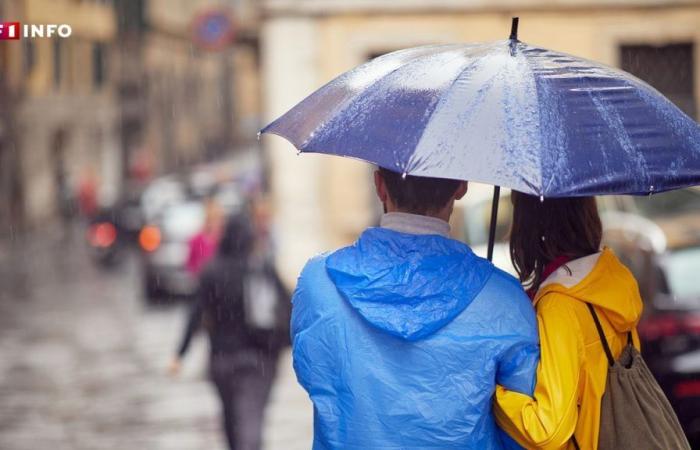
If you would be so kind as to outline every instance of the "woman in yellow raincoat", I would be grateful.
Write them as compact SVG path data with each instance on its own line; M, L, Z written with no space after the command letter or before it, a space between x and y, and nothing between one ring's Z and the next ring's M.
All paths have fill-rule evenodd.
M635 347L640 348L636 327L642 311L642 304L637 283L630 272L608 248L600 250L602 229L594 197L543 200L513 191L513 226L511 234L511 258L522 282L529 288L537 313L541 351L534 398L499 387L496 394L495 410L497 421L505 431L526 448L597 450L601 400L605 389L608 363L591 315L586 303L593 304L613 353L617 359L626 343L628 331L632 331Z

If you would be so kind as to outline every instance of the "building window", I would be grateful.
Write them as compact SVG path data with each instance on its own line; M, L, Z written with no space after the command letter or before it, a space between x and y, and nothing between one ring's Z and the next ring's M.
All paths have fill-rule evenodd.
M122 0L114 3L115 12L118 20L118 26L119 32L142 32L146 27L146 0L130 0L126 1Z
M53 39L53 75L54 85L56 88L60 88L62 79L62 49L61 40L57 39Z
M105 48L104 44L100 43L95 43L92 49L92 63L93 85L98 88L99 88L104 84L105 80Z
M35 57L35 47L33 41L29 39L24 39L22 42L24 55L23 60L23 72L26 76L30 76L34 68L36 60Z
M682 43L657 47L648 45L624 45L620 47L620 59L622 69L633 74L651 85L663 94L691 117L697 117L697 106L695 102L693 43Z

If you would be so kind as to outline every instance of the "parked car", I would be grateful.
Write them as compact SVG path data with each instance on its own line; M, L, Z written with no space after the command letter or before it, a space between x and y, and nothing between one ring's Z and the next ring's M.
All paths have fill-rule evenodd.
M645 303L647 309L638 329L643 343L642 352L650 367L671 402L688 437L694 443L693 448L700 447L700 283L696 280L700 270L700 241L691 246L670 249L659 255L652 255L649 267L650 272L647 279L643 279L643 284L651 284L654 291L652 300Z
M140 198L143 224L148 224L156 220L164 209L170 206L179 204L185 201L188 197L188 190L185 182L173 175L154 179L144 190Z
M143 257L143 289L147 299L156 299L164 295L187 297L195 293L197 286L197 279L186 268L189 252L189 242L205 226L206 214L204 202L211 197L226 218L243 208L244 200L237 183L230 181L209 185L204 190L201 183L197 189L191 189L180 181L169 180L159 180L155 187L151 187L146 191L150 197L144 200L150 209L145 214L149 219L147 223L141 230L138 238ZM197 176L199 183L204 178L200 172Z
M204 227L205 217L205 207L200 201L185 201L164 208L158 216L142 229L139 238L139 243L143 253L143 281L144 293L148 299L154 299L164 294L187 296L195 293L197 286L197 280L185 269L189 253L189 241Z
M647 363L674 407L680 421L694 448L700 448L700 283L698 279L700 272L700 190L688 189L644 198L627 198L629 212L609 211L604 213L606 243L612 247L637 278L646 307L638 328L642 345L642 352Z
M85 231L85 237L88 249L88 254L93 261L101 268L108 268L112 267L121 260L128 239L123 224L123 220L121 210L116 208L101 208L94 216L90 218Z

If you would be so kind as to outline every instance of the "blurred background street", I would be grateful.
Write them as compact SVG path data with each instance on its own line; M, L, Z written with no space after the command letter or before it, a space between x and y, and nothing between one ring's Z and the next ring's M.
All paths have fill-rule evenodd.
M351 243L364 228L376 224L381 211L371 186L372 167L359 161L315 155L298 156L290 144L277 137L256 138L258 130L316 89L348 69L387 52L418 45L506 39L512 16L519 16L521 41L578 55L626 70L651 84L696 121L700 106L700 0L253 0L0 0L0 18L5 28L13 22L32 25L63 24L71 26L71 36L35 36L0 42L0 449L225 449L218 397L208 378L208 341L200 330L178 376L168 376L204 266L213 253L193 255L193 241L217 243L223 219L241 215L253 221L282 280L291 291L304 262L316 253ZM600 200L606 240L639 279L646 310L640 329L645 356L692 439L700 443L700 207L700 189L691 189L644 198L611 197ZM282 352L263 427L264 449L309 449L311 440L312 406L294 378L288 349ZM492 190L474 184L453 215L452 234L485 255ZM510 201L501 201L494 262L511 273L506 239L510 221Z
M0 246L0 284L4 287L0 293L0 398L3 406L0 412L0 448L22 450L41 448L68 449L223 449L218 416L219 402L207 381L205 338L193 343L192 355L178 379L166 376L166 366L185 318L185 304L181 302L169 306L143 304L136 264L132 260L107 273L96 268L79 242L62 241L53 235L35 239L19 239L14 244ZM296 383L285 353L281 372L274 387L265 427L265 449L307 449L311 445L310 404Z

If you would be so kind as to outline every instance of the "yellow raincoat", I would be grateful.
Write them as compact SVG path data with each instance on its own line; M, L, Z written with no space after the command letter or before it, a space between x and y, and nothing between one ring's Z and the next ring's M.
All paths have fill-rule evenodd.
M605 389L608 363L591 315L585 302L593 304L600 319L614 356L618 357L626 342L628 331L633 331L634 345L639 348L636 325L643 310L637 283L629 271L608 248L599 253L572 261L561 267L546 279L537 293L535 300L541 348L541 358L537 372L537 384L533 398L498 386L496 394L495 413L499 425L525 448L558 449L575 449L571 438L574 433L581 450L597 450L601 399Z

